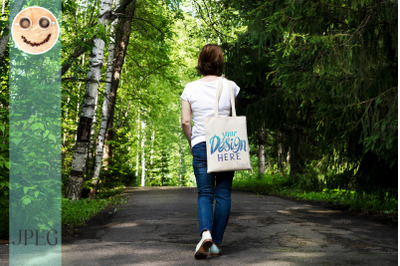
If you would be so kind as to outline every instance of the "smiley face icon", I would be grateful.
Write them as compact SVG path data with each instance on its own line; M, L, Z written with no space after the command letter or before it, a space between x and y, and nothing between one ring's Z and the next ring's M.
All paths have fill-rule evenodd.
M19 12L13 20L11 32L13 40L18 47L25 52L31 54L41 54L50 50L56 44L59 34L59 26L56 17L47 9L35 6L33 7L29 7Z

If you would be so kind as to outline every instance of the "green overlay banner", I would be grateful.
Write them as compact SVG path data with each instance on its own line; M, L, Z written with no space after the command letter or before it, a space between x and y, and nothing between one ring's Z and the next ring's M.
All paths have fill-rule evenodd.
M15 0L10 2L10 29L11 33L9 58L10 66L9 74L10 96L10 207L9 221L10 225L9 259L10 265L49 265L54 266L61 265L61 104L61 42L59 37L61 17L61 0L43 1Z

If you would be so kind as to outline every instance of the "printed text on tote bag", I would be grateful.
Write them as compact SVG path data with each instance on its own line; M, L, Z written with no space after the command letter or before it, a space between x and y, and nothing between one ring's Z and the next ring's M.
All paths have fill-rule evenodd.
M210 138L211 150L210 149L211 155L218 151L218 153L223 153L217 155L219 161L226 161L241 160L239 152L243 150L247 152L247 145L246 140L241 139L238 135L236 137L237 131L228 131L226 132L222 132L222 139L214 133L214 136Z

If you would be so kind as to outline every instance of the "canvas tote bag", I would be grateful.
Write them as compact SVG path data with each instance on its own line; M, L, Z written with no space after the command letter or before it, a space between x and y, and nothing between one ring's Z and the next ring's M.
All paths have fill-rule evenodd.
M232 82L225 79L229 85L231 105L232 107L232 117L218 117L218 106L223 87L223 79L221 78L218 82L218 86L214 111L214 117L205 119L204 126L206 140L207 160L207 173L216 172L246 170L251 169L250 158L250 152L247 132L246 117L244 116L236 116L235 100Z

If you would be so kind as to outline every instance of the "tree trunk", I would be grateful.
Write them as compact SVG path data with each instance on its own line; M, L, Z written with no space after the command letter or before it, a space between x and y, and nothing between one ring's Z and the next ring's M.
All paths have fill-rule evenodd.
M136 4L136 0L130 0L132 1L125 0L120 6L124 5L124 9L121 11L121 15L118 26L116 32L116 43L115 56L111 86L110 96L108 124L107 126L108 130L106 134L105 147L105 158L111 158L112 154L112 147L110 142L113 138L113 125L114 111L115 105L118 86L125 57L127 48L129 41L131 30L131 24L134 16ZM118 8L119 11L122 8Z
M272 168L272 167L269 155L268 150L265 154L267 159L268 167L268 168L271 172Z
M179 136L179 159L180 167L179 182L179 186L183 186L183 182L184 168L183 169L184 162L183 145L183 140L181 126L181 117L179 117L179 124L178 128Z
M63 120L63 123L66 123L64 122L68 119L69 113L69 106L68 108L70 101L70 96L68 96L67 101L65 115L64 117L67 119ZM65 127L63 131L62 142L62 146L65 146L66 142L67 128Z
M258 144L258 171L260 174L264 174L265 172L265 145L263 144Z
M151 171L149 173L149 180L152 180L153 178L152 172L153 168L153 163L154 151L155 135L155 131L153 128L151 138L151 143L150 160L150 166Z
M265 172L265 129L265 123L260 123L260 125L257 137L258 141L258 171L260 174L264 174Z
M2 4L2 16L5 12L5 8L6 0L4 0Z
M103 64L104 42L101 38L96 38L94 41L94 46L92 50L89 66L88 80L83 101L82 109L77 132L77 140L75 145L68 185L66 189L66 196L73 200L79 200L81 195L82 187L84 180L84 174L87 157L87 152L90 138L90 134L93 121L95 105L97 101L99 80L100 80L101 69ZM104 25L107 21L107 15L110 14L112 1L110 0L102 0L101 3L99 18L99 24Z
M289 146L286 157L286 172L290 171L289 170L290 161L290 157L291 147Z
M140 142L141 126L141 122L140 118L141 118L140 114L141 110L140 105L140 100L139 98L138 111L138 122L137 139L137 143L136 164L136 168L135 177L138 178L139 170L139 166L140 148Z
M142 159L141 166L141 186L144 187L145 185L145 177L146 173L145 160L145 149L146 133L145 135L146 124L143 120L142 123L142 135L141 144L141 148L142 156L141 154Z
M79 115L81 110L80 109L80 102L82 95L82 82L79 82L78 85L78 93L77 91L78 98L76 102L76 113L75 121L79 126L79 121L80 115ZM82 63L81 61L82 67L83 68L84 66L85 54L83 54L82 59ZM77 139L77 132L74 137L74 140L76 143Z
M7 47L9 40L10 33L9 35L9 33L4 35L0 37L0 64L3 64L4 57ZM5 27L5 31L9 31L9 28L8 23Z
M95 157L95 161L93 174L92 181L92 188L89 195L92 200L94 198L97 191L97 187L99 180L103 158L105 136L107 129L108 120L109 112L109 97L111 89L111 84L113 69L113 63L115 52L115 41L112 37L109 43L107 65L106 82L105 87L103 103L102 108L102 113L101 120L97 142ZM118 22L115 20L111 23L110 32L111 36L114 36L114 25Z
M7 21L7 17L6 19L6 23L5 28L0 38L0 66L1 64L2 66L5 55L9 41L10 35L9 31L10 31L9 27L9 23ZM10 14L8 17L9 20L14 18L17 14L22 8L25 4L26 0L20 0L22 1L18 1L13 4L13 10L9 10ZM3 0L2 7L2 15L6 14L5 13L5 0ZM10 3L8 3L9 5L10 7ZM10 13L13 12L13 14Z
M298 175L303 173L304 169L303 149L304 145L304 134L302 131L298 130L293 130L290 132L289 141L290 139L289 146L291 147L290 152L290 169L289 182L292 184L296 184L298 181Z
M96 131L97 117L96 112L97 114L98 101L96 101L95 104L94 111L94 115L91 130L90 136L89 145L87 153L86 173L86 176L90 177L92 175L94 167L94 156L96 144L96 138L95 140Z
M277 167L280 173L283 174L284 172L284 166L286 161L285 142L285 137L286 137L285 133L281 132L278 132L277 135L277 139L276 139L278 147L277 148Z

